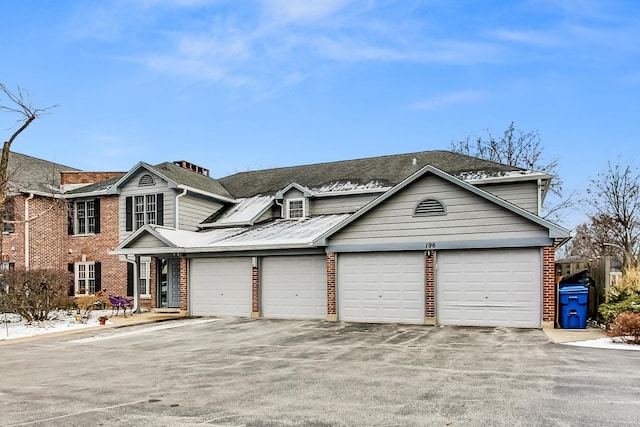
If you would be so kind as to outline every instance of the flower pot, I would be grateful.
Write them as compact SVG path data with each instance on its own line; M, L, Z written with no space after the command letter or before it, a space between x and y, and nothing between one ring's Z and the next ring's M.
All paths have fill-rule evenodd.
M106 324L106 320L99 320L99 324L101 325L105 325Z

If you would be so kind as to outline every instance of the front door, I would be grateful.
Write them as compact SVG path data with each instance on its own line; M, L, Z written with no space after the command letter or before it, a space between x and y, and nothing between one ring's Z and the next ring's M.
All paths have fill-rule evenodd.
M158 306L165 308L180 308L180 263L178 259L162 259L160 262L160 269L159 267L160 276L158 294L159 297Z

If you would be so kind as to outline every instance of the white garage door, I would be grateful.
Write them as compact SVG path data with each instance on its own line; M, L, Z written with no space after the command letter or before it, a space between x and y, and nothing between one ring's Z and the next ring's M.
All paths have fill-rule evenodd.
M346 321L369 322L411 323L420 324L424 323L425 306L424 301L425 294L424 279L425 273L423 252L404 252L382 253L338 254L338 306L340 319Z
M539 249L497 249L493 250L444 251L437 252L437 275L436 294L437 320L439 324L450 325L533 327L539 327L541 318L541 255Z
M250 316L252 308L251 259L246 258L214 258L192 259L189 272L190 276L190 300L191 304L190 311L191 315L218 316L234 316L245 317Z
M292 256L266 257L262 259L261 274L262 312L264 317L271 318L316 319L325 319L327 314L326 267L326 255L315 255L313 256Z

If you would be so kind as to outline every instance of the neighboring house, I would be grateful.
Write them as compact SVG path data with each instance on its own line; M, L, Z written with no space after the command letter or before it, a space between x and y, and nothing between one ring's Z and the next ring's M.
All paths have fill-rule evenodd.
M537 327L553 324L555 316L554 249L571 238L569 231L538 216L549 184L550 176L445 151L423 152L240 173L216 180L208 176L208 170L183 161L152 166L141 162L110 188L109 193L120 195L119 244L113 253L125 256L135 267L136 295L147 299L151 307L180 310L193 315L234 316L454 325Z

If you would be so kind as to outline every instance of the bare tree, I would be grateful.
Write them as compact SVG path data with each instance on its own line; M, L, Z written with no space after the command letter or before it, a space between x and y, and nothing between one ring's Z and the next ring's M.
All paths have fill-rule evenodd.
M9 129L15 129L8 139L4 141L2 149L2 154L0 158L0 231L3 229L5 216L5 203L7 195L7 187L9 176L9 155L11 147L17 137L35 120L48 112L53 106L45 108L38 108L33 106L29 98L28 92L24 91L18 86L15 92L11 91L6 85L0 83L0 111L17 115L16 124ZM0 252L2 247L2 235L0 232ZM3 96L7 100L2 100Z
M562 198L562 180L558 172L558 159L553 159L546 161L543 156L544 148L541 143L541 137L538 131L532 131L524 132L516 130L513 121L500 137L495 137L490 130L486 130L486 136L467 136L465 140L452 143L449 148L451 151L529 170L543 173L552 176L549 189L555 197L554 203L544 206L544 217L556 221L560 220L562 212L573 206L573 191L568 197Z
M637 259L640 242L640 175L636 167L629 164L625 165L617 164L613 165L609 161L607 170L599 174L593 179L587 192L589 196L585 202L591 204L597 213L591 217L592 222L604 231L607 242L601 242L602 245L621 249L623 254L625 267L629 266Z
M614 223L613 219L603 214L597 214L589 217L589 222L582 223L576 227L574 238L569 243L565 248L565 252L567 256L575 256L593 259L607 255L609 255L622 261L622 255L619 249L610 244L617 240L614 234Z

